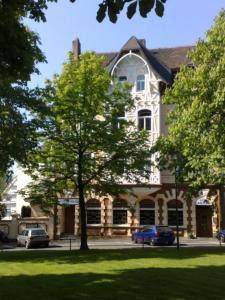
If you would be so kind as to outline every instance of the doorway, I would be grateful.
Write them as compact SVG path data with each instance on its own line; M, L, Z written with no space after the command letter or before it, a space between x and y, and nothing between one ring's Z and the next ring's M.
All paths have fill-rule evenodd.
M212 207L210 206L196 206L196 217L197 233L197 237L212 237Z
M74 233L75 217L75 205L70 205L66 207L65 208L65 221L64 234L68 234L73 235Z

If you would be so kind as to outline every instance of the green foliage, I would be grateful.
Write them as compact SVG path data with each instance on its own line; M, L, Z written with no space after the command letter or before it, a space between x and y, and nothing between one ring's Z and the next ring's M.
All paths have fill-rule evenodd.
M169 134L159 142L164 145L160 148L164 150L169 143L169 150L174 149L172 152L166 154L170 156L170 161L172 156L176 158L178 152L181 159L177 164L182 166L183 179L196 186L200 186L206 184L224 184L225 176L225 76L225 12L223 9L215 20L215 24L206 34L206 40L199 40L195 48L188 54L193 63L194 67L183 66L178 74L172 88L166 91L163 103L176 105L174 109L169 115ZM162 157L165 156L165 151L162 150Z
M23 18L28 17L36 21L45 20L43 10L47 8L47 1L40 0L36 1L24 0L20 1L6 0L0 1L0 43L1 47L0 54L0 158L1 160L0 171L5 172L8 167L12 164L14 160L22 160L26 158L26 151L33 147L32 135L37 125L31 113L40 109L41 102L39 98L40 89L29 90L27 87L27 81L29 81L32 73L39 73L36 67L36 63L45 62L45 58L39 47L40 41L37 35L24 25Z
M45 121L46 125L42 133L42 139L41 146L30 154L29 168L34 182L28 193L28 198L41 199L52 205L59 195L64 196L64 190L70 191L74 195L78 195L80 199L81 219L86 226L84 199L94 194L118 194L127 190L123 187L124 179L127 183L136 182L141 182L149 178L150 173L144 170L150 156L146 133L134 130L133 123L123 120L118 127L118 117L121 112L129 111L135 103L130 94L130 87L126 85L112 84L112 80L102 65L104 58L98 56L93 53L88 52L81 55L79 59L75 61L71 54L68 61L64 66L62 74L55 77L54 81L48 83L48 93L44 96L50 112Z
M105 19L107 11L109 19L112 23L116 23L119 13L123 10L125 5L127 5L127 16L130 20L135 14L138 6L140 14L140 15L145 18L146 18L149 12L154 8L155 8L155 13L160 17L162 17L164 13L164 5L166 1L167 0L104 0L99 4L99 8L97 13L97 17L98 22L102 22Z

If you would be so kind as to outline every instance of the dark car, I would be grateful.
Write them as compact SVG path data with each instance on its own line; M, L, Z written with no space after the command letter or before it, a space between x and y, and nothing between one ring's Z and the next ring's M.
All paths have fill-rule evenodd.
M0 230L0 242L6 243L9 242L8 238L4 231Z
M151 226L147 226L143 228L138 231L133 233L132 238L132 240L136 243L147 243L151 245L162 244L172 245L174 243L175 237L173 230L170 227L166 226L157 226L153 225Z
M217 238L221 243L225 243L225 229L221 229L223 230L219 231L218 235L217 233Z

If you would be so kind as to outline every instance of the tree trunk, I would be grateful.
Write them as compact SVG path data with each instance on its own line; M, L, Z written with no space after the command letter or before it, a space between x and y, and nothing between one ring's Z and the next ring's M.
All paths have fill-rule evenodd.
M220 206L220 229L225 229L225 199L224 190L224 186L221 185L219 189L220 197L219 196L220 200L219 198L220 202L219 200Z
M80 212L80 216L81 234L81 239L80 250L88 250L87 237L86 219L86 212L85 208L84 193L83 186L79 186L79 200Z
M57 208L57 204L54 204L53 220L53 237L55 241L57 237L57 213L58 209Z

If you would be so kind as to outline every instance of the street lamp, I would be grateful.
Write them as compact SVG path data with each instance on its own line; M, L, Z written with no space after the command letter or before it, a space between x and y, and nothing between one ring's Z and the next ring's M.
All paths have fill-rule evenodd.
M177 245L177 249L178 251L180 247L179 234L179 222L178 205L177 193L178 191L178 184L177 175L179 172L179 168L177 167L175 167L175 202L176 218L176 233Z

